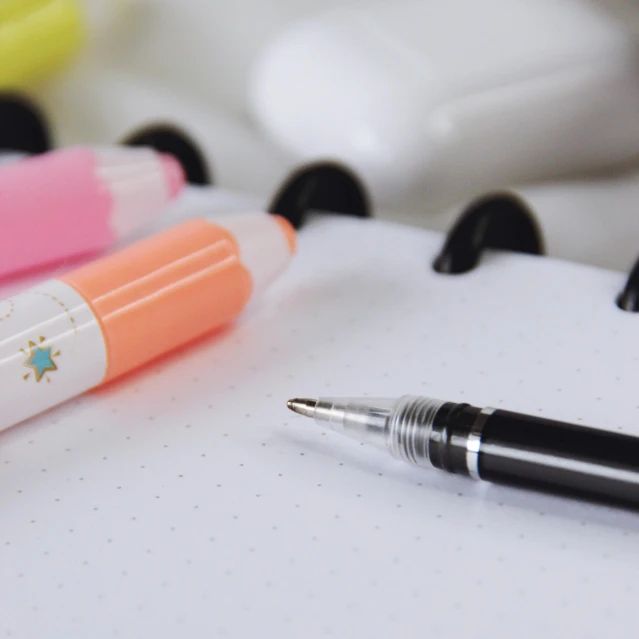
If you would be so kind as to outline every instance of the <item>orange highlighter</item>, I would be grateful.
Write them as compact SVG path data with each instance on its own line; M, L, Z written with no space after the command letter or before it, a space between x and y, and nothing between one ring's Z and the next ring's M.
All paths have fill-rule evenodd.
M271 284L287 267L295 250L295 231L284 218L264 213L246 213L191 220L128 247L58 278L49 280L0 303L0 396L4 397L0 414L0 431L86 391L113 380L235 319L251 299Z

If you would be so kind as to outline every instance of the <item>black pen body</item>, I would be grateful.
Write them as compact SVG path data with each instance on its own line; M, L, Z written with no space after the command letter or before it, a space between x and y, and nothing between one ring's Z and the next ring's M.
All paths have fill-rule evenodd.
M497 410L487 417L482 427L478 458L478 472L481 479L492 482L519 486L603 501L639 506L639 438L611 432L501 410Z
M475 407L465 403L446 402L427 397L407 395L395 400L359 398L321 398L317 400L293 400L294 408L328 428L386 449L395 457L421 467L432 467L482 480L635 508L639 508L639 437L499 409Z

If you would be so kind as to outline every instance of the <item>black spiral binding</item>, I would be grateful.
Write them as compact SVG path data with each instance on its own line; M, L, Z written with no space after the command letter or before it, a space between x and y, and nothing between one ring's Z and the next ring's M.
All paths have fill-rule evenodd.
M338 163L320 161L302 166L287 177L277 190L268 208L269 213L276 213L286 218L298 229L302 226L308 213L315 210L361 217L370 217L371 209L367 192L359 178L351 171ZM177 126L165 123L153 123L130 133L121 139L121 143L130 146L148 146L160 152L168 153L177 158L184 170L188 183L196 185L212 185L214 181L211 167L195 141Z
M277 213L290 221L295 228L301 228L309 212L319 211L363 217L371 217L370 199L365 187L355 173L335 162L315 162L301 167L288 176L277 190L268 207L270 213ZM185 172L187 180L190 184L201 185L212 185L214 181L211 168L195 141L177 127L169 124L155 123L126 135L120 142L132 146L149 146L158 151L171 154L179 160Z
M195 141L177 127L168 124L156 123L126 135L121 141L122 144L130 146L148 146L160 152L173 155L181 164L188 182L195 185L213 185L212 170Z
M287 177L277 190L268 207L268 211L273 214L278 214L289 220L295 228L301 228L309 212L319 211L363 217L371 217L370 200L366 189L355 173L335 162L324 162L320 161L302 166ZM196 185L212 185L214 182L210 165L194 140L176 126L163 123L154 123L132 132L122 138L121 143L130 146L148 146L160 152L168 153L177 158L184 170L188 183Z
M433 269L442 274L457 274L466 273L476 267L480 260L482 252L488 248L508 250L537 255L544 254L542 233L534 215L522 199L512 193L504 192L483 197L472 203L460 216L449 233L443 248L433 263ZM639 312L639 258L632 268L623 291L617 296L616 303L621 310L635 313Z
M484 250L492 248L519 252L536 255L544 255L544 244L541 230L533 214L523 201L513 194L505 192L485 196L474 202L462 213L449 233L443 248L433 264L434 271L445 274L459 274L468 272L477 266Z
M639 312L639 258L629 274L624 290L617 296L617 306L624 311L633 312Z
M289 176L280 187L271 202L268 212L285 217L296 228L300 228L304 223L308 214L314 211L320 211L366 218L371 216L370 198L364 185L354 173L342 165L332 162L315 162L301 167Z
M29 154L37 154L49 151L53 148L51 131L49 123L38 106L28 98L17 94L5 94L0 96L0 149L7 151L23 152Z

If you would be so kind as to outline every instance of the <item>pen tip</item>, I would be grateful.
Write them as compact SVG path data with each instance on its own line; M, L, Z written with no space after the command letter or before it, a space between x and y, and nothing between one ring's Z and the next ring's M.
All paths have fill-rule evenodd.
M301 398L296 398L287 401L287 407L292 411L301 415L308 417L313 417L315 412L317 401L313 399Z

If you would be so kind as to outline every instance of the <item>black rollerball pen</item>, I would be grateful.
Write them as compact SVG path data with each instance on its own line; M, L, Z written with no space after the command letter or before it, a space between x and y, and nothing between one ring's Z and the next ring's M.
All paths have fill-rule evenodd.
M445 402L424 397L405 396L398 399L365 400L353 398L292 399L286 404L292 411L315 419L316 423L364 442L375 444L388 450L396 457L418 466L437 468L479 480L512 485L619 505L639 507L639 438L502 410L475 407L462 403Z

